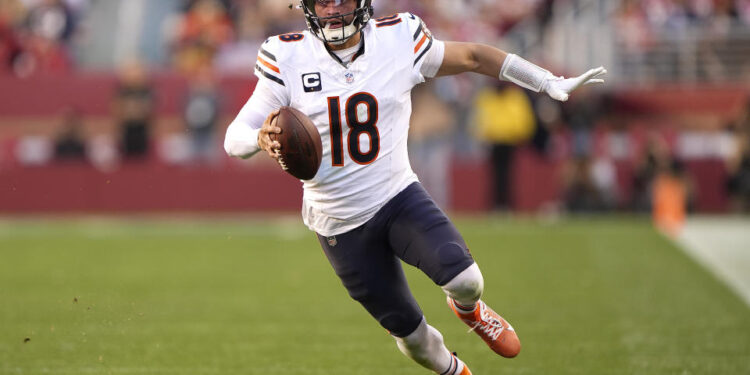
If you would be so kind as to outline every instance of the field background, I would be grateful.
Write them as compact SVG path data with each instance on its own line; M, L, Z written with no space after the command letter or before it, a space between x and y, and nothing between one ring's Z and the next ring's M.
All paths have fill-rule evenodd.
M348 296L329 266L314 237L294 217L273 219L135 219L0 220L0 374L427 374L398 351L392 339ZM546 223L507 218L462 218L457 221L486 277L486 301L514 324L524 345L520 357L509 361L495 355L448 311L441 290L417 271L408 270L409 280L429 322L442 331L450 349L458 352L476 374L750 374L750 310L735 295L654 230L648 221L635 218L580 219Z

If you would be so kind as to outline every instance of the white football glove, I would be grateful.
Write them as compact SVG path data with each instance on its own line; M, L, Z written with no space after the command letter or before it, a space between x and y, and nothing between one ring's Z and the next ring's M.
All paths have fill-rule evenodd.
M583 85L604 83L604 79L598 78L607 73L606 69L603 67L598 67L590 70L580 76L573 78L556 77L552 75L546 79L543 89L549 96L556 100L563 101L567 101L571 92Z
M500 79L508 80L517 84L520 86L536 92L545 92L555 100L564 101L568 100L570 93L574 90L583 85L601 83L605 81L599 77L607 73L606 69L602 67L595 68L575 78L571 78L557 77L547 70L527 61L520 57L514 54L508 54L504 62L501 70Z

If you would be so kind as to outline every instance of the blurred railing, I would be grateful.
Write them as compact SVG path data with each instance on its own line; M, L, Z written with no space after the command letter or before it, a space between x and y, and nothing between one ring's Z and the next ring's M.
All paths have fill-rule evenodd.
M618 0L568 0L555 2L552 14L545 28L539 27L539 20L530 20L520 24L507 35L511 50L517 51L540 61L564 74L578 73L602 64L609 69L608 82L613 84L649 86L666 83L689 84L733 84L750 81L750 26L740 21L718 17L699 20L684 20L671 25L658 26L636 16L620 14L624 2Z
M634 83L656 83L675 82L684 84L703 83L737 83L741 80L750 78L750 27L735 23L727 26L727 30L719 31L709 26L690 26L678 31L667 31L656 33L645 39L641 46L630 46L628 41L621 38L616 39L615 59L620 77Z
M551 16L544 26L540 20L531 18L519 24L505 36L509 49L542 63L559 73L567 74L584 71L592 67L603 65L609 68L614 65L615 55L614 36L612 20L620 4L620 0L566 0L554 2Z

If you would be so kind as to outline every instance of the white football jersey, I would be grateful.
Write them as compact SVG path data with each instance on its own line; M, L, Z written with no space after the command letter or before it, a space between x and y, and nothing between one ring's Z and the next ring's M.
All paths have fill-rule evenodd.
M266 86L270 85L274 94L281 102L305 113L315 124L321 136L323 149L321 166L314 179L303 181L304 192L302 213L305 224L311 229L325 236L340 234L356 228L372 218L383 205L410 184L418 180L410 167L407 149L407 138L411 113L411 89L424 80L422 65L428 52L432 62L436 60L435 53L439 50L438 64L431 73L433 77L443 58L443 44L435 40L419 18L409 13L395 15L371 20L363 29L363 44L351 62L343 63L329 52L323 43L308 31L277 36L268 39L259 51L256 74Z

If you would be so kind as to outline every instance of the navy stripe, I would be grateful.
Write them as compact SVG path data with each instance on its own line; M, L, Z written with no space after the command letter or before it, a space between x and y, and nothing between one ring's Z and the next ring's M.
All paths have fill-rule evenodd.
M269 74L263 70L260 66L256 64L255 69L259 72L265 77L285 87L285 83L280 79L274 76Z
M431 38L429 38L429 42L427 46L423 51L416 59L414 63L414 67L416 65L427 52L431 47L433 43L433 39Z
M262 48L260 50L261 53L275 62L276 62L276 58L274 55Z
M418 28L413 37L413 40L416 41L423 29L422 23L420 23Z
M398 15L400 14L395 14L393 15L379 18L375 20L376 22L380 22L394 19L400 16Z
M452 360L450 365L448 369L444 372L439 375L447 375L453 373L457 368L457 361L455 356L452 356ZM455 364L455 369L454 367Z
M416 16L414 14L410 13L409 12L409 17L414 20L416 19Z
M379 23L376 24L377 27L380 27L391 26L399 23L403 21L399 18L400 19L396 19L396 20Z

